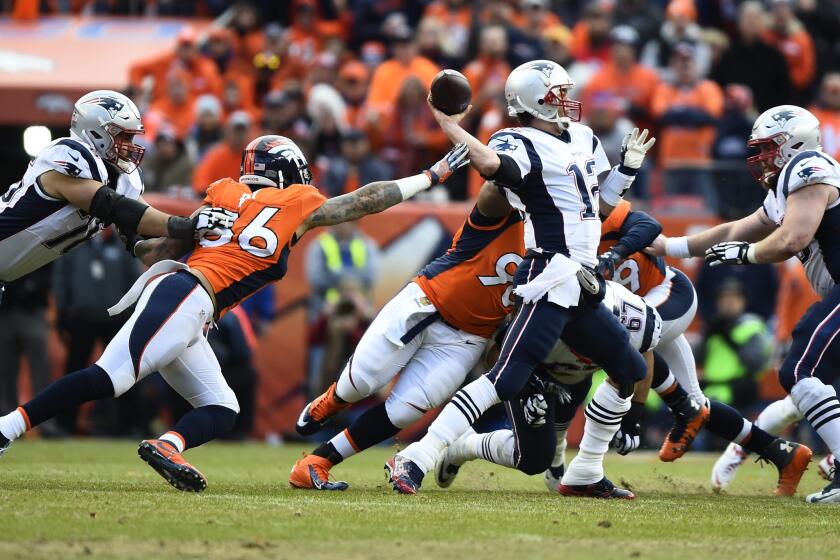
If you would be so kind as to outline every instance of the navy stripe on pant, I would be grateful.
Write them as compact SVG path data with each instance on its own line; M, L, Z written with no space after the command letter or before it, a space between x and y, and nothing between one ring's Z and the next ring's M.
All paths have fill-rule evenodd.
M690 309L694 302L696 295L692 284L690 280L682 271L671 268L675 275L671 280L671 289L669 297L656 308L663 321L668 321L677 319L683 316Z
M136 378L139 374L141 360L144 351L151 340L193 291L199 287L199 283L196 277L185 271L179 271L164 278L155 288L142 311L133 326L129 339L129 348Z
M807 377L816 377L826 383L832 383L837 377L840 364L840 339L836 336L840 330L840 286L835 286L823 300L814 304L803 316L794 328L791 348L779 371L779 381L788 393L795 383Z

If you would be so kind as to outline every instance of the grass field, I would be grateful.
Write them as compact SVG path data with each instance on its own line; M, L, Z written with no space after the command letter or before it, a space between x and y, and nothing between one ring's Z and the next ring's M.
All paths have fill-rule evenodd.
M731 493L717 496L707 488L712 455L689 455L674 464L659 464L652 453L609 458L608 475L631 486L639 496L635 501L612 502L564 498L547 493L541 479L476 462L469 464L450 491L440 491L430 478L418 496L397 496L385 485L382 463L394 449L379 448L354 458L334 470L337 477L351 482L351 489L343 493L320 493L289 489L285 479L291 465L304 449L300 446L273 448L253 444L241 445L210 444L187 455L209 477L209 488L201 496L176 492L137 458L133 442L90 441L58 442L25 441L16 444L0 462L0 558L244 558L474 558L640 558L835 558L840 545L840 508L804 504L800 496L782 500L768 495L775 482L775 468L745 464ZM824 485L813 466L806 474L799 490L808 493Z

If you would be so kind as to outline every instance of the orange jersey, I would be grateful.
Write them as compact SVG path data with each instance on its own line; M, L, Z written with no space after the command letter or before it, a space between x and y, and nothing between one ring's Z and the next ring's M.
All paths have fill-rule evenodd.
M501 218L488 218L482 215L474 208L467 220L456 233L451 248L444 254L427 265L414 280L421 288L446 322L466 332L487 338L491 337L497 326L512 309L512 282L515 271L524 254L524 230L522 220L518 213L512 212Z
M666 277L666 271L664 260L660 257L654 257L642 252L637 252L630 255L616 268L615 275L612 280L621 284L632 292L642 296L646 295L652 288L662 283ZM599 255L608 250L618 242L621 236L620 231L631 209L630 202L622 200L609 216L602 224L601 237L598 251Z
M289 251L296 241L295 232L308 216L327 200L315 187L304 185L292 185L284 189L264 188L252 193L251 188L228 178L214 182L208 189L203 203L216 207L221 207L238 213L238 217L229 231L217 240L204 239L186 262L190 267L201 272L210 282L216 298L216 309L219 316L267 284L282 278L286 274Z

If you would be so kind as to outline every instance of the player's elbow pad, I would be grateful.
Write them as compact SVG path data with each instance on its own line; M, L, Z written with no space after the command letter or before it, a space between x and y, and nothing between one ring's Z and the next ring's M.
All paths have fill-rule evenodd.
M128 198L107 187L102 187L95 194L91 202L89 213L107 224L114 224L128 236L136 234L140 221L148 206L136 200Z
M493 182L499 185L508 186L517 186L522 180L520 168L514 159L505 154L499 154L500 164L498 168L492 175L484 176L485 179Z
M600 194L600 198L608 204L612 206L616 206L632 184L635 178L635 170L621 166L614 166L601 185Z

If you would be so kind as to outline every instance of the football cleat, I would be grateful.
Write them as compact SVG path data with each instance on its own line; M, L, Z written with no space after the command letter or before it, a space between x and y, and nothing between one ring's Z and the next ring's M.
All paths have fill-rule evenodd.
M735 477L738 469L744 462L747 456L739 445L734 443L730 443L722 455L718 458L713 467L711 477L711 486L716 490L724 490L731 484Z
M4 436L0 432L0 457L2 457L8 450L11 446L13 442Z
M208 486L203 474L194 467L185 461L172 443L162 440L143 440L139 446L138 451L139 457L148 464L171 485L179 490L200 493Z
M333 382L327 390L327 391L306 405L298 418L296 425L296 429L299 434L305 436L314 434L321 430L328 420L338 412L350 406L351 403L338 402L335 392L337 383Z
M435 466L435 480L438 486L442 488L449 488L458 474L461 465L454 464L451 459L451 446L439 453Z
M567 485L560 483L557 487L557 492L564 496L575 497L589 497L603 499L621 499L632 500L636 497L631 491L617 487L605 477L596 483L585 485Z
M700 404L697 414L692 418L687 421L679 415L675 416L674 422L673 426L667 435L659 451L659 457L662 462L671 462L676 460L683 456L689 449L701 428L708 422L710 412L708 407L704 404Z
M397 454L386 462L384 467L387 472L388 477L388 481L392 486L394 490L402 494L416 494L421 486L424 475L423 471L417 464L410 460Z
M840 503L840 476L837 469L838 465L835 460L835 474L833 479L822 491L808 495L806 498L806 502L811 503Z
M787 453L788 458L782 466L779 466L779 476L777 486L773 494L779 496L793 496L803 475L809 464L812 456L812 451L806 446L797 443L789 442L782 440L776 440L774 444L778 443L782 445Z
M818 472L823 479L830 481L834 479L834 475L836 471L836 465L833 454L829 453L818 463ZM0 449L0 455L2 455L2 449Z
M558 488L560 484L565 471L565 466L562 464L555 467L553 466L548 468L544 473L544 481L547 488L550 492L558 492Z
M333 491L341 491L346 490L349 486L348 482L340 481L329 481L330 469L333 465L328 459L314 455L308 455L295 463L290 473L289 479L289 483L292 487L302 489L309 489Z

